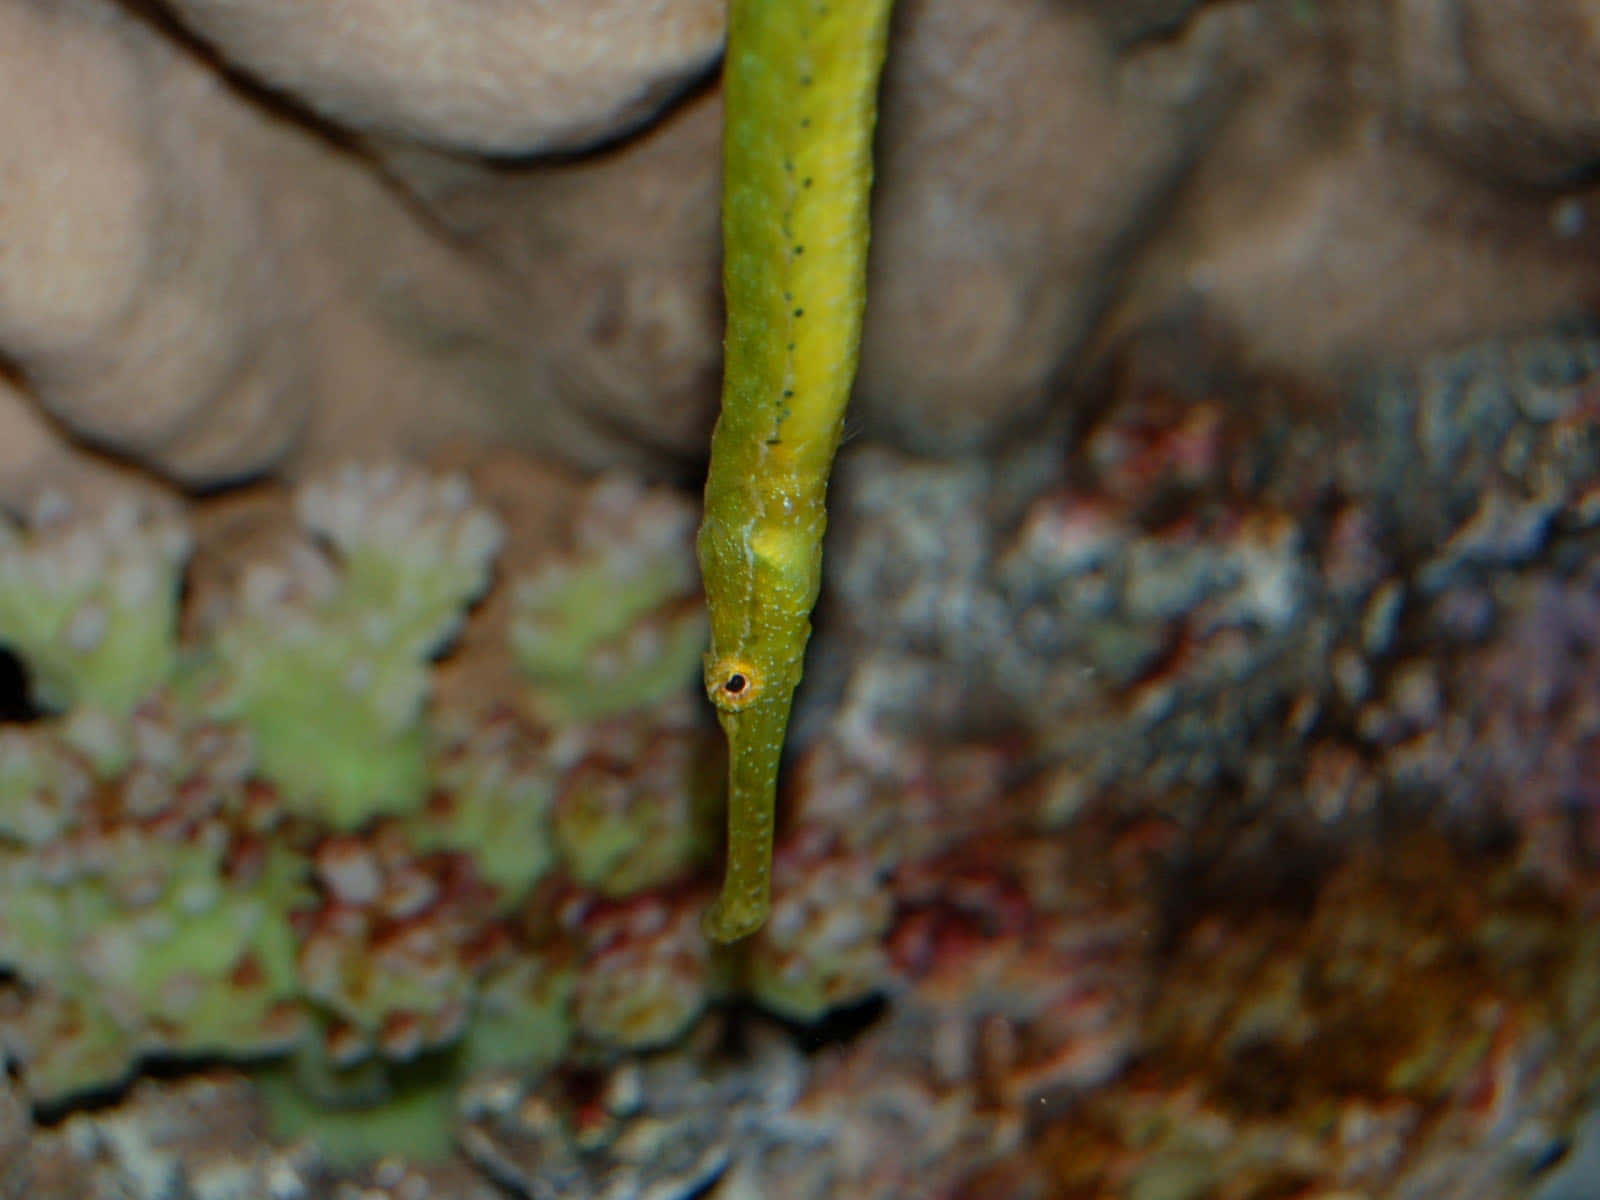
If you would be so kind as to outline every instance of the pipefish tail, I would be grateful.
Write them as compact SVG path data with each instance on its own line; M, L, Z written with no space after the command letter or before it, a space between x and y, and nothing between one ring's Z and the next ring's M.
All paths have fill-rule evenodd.
M715 429L698 546L712 629L704 682L729 743L727 867L721 893L703 921L710 938L729 943L757 931L768 915L778 766L820 583L826 488L857 364L863 308L876 96L886 45L890 0L731 0L724 75L723 271L727 314L722 409Z

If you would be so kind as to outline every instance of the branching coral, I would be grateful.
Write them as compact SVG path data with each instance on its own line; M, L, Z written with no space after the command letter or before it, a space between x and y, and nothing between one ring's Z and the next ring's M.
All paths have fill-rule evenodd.
M610 897L621 898L683 878L706 859L710 841L709 833L720 776L715 767L715 752L697 712L680 701L657 711L650 723L608 724L593 730L585 753L564 775L554 808L553 833L573 880Z
M297 508L303 525L331 551L331 558L308 546L282 566L259 566L247 576L232 617L217 631L213 710L249 726L263 773L279 786L292 806L349 828L379 812L407 811L419 805L427 786L423 709L429 689L428 661L454 633L466 605L484 589L501 536L496 519L473 504L464 479L436 479L396 468L349 468L300 492Z
M750 946L748 986L753 996L767 1009L798 1022L816 1021L833 1010L865 1000L888 987L889 975L885 943L893 908L891 893L871 856L842 849L822 828L803 831L787 842L774 861L775 903L767 934Z
M470 855L481 878L495 889L495 905L509 908L543 877L555 862L555 844L549 821L552 798L560 772L529 729L509 713L503 712L468 722L451 733L435 727L431 756L433 787L425 807L404 817L405 832L417 850L450 849Z
M47 509L33 529L0 543L0 576L14 583L15 614L44 608L49 619L0 625L4 640L59 712L0 731L0 971L0 1031L35 1103L52 1105L121 1081L151 1055L284 1059L263 1085L284 1130L314 1127L349 1154L380 1149L384 1128L414 1148L442 1147L451 1085L478 1069L542 1071L576 1052L591 1062L677 1040L736 980L697 928L721 775L714 730L691 690L705 616L694 583L691 508L672 494L611 477L583 494L575 550L534 564L513 582L509 636L528 670L542 724L503 707L432 702L432 663L488 580L500 538L497 523L461 481L403 468L349 468L305 485L295 500L297 538L204 596L180 641L178 611L189 534L175 518L128 508L100 517ZM835 982L808 929L851 897L815 896L781 956L812 1017L881 983L881 969ZM373 1125L316 1120L316 1104L383 1104L387 1117ZM121 599L133 607L97 625L88 619ZM99 630L100 640L60 632L76 623ZM872 958L879 920L858 950Z
M96 779L93 764L77 756L60 729L47 724L8 734L9 763L30 758L35 771L6 773L3 808L27 819L6 821L0 841L0 962L18 975L3 1029L7 1048L25 1067L31 1094L46 1101L118 1081L144 1054L229 1054L248 1056L282 1049L302 1035L290 912L306 899L302 859L278 834L282 812L273 800L248 784L242 769L248 762L236 733L203 724L187 725L170 709L148 706L137 714L128 761L113 779Z
M678 896L648 896L620 904L603 905L573 904L565 917L578 934L586 966L577 986L573 1007L580 1031L595 1043L632 1049L653 1048L671 1043L689 1029L708 1003L715 985L710 950L698 927L698 911L704 895L692 893Z
M0 555L7 567L0 579L0 640L28 663L35 702L54 710L76 705L103 708L121 717L173 670L179 571L191 548L187 531L174 515L123 501L94 515L76 512L64 498L57 496L36 503L24 528L0 519Z
M648 490L629 476L614 474L593 485L574 518L570 553L520 577L512 589L511 645L519 666L532 684L536 709L547 718L560 721L587 720L640 708L683 690L685 680L693 677L707 638L704 608L691 552L695 510L684 498L664 489Z
M555 929L525 945L520 904L550 874L619 894L657 886L695 867L707 840L695 814L712 787L705 731L673 700L667 712L556 735L504 712L430 713L431 660L486 583L500 539L497 520L474 502L464 481L401 468L348 468L301 489L295 510L306 537L274 561L252 563L229 596L207 606L197 639L179 645L177 605L189 535L174 518L121 507L98 519L47 505L28 534L6 529L0 574L11 586L0 640L24 662L42 698L66 711L0 732L0 968L10 972L3 1030L36 1102L56 1102L119 1081L146 1055L295 1053L301 1081L323 1096L383 1098L406 1086L395 1068L444 1053L456 1068L555 1062L591 1001L574 1004L575 968L603 958L590 931ZM625 572L647 563L681 636L701 630L683 508L612 481L590 495L592 542ZM588 616L593 597L555 622L557 642ZM614 576L567 562L553 574L616 583ZM657 1041L682 1027L682 1018L638 1036ZM621 528L640 534L620 551L607 537ZM632 613L645 626L658 617L651 603ZM691 674L685 662L674 674L681 694ZM604 1038L631 1043L624 1026Z

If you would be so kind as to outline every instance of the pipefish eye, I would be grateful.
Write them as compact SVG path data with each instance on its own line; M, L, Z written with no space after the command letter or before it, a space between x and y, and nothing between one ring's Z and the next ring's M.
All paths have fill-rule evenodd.
M759 669L747 660L735 658L724 658L710 664L706 672L706 686L708 695L714 705L725 711L737 712L747 707L759 698L763 690L763 678Z

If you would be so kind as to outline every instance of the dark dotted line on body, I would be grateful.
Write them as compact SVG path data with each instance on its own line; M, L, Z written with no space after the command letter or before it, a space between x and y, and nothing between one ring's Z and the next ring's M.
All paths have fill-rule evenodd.
M791 224L792 202L790 209L785 212L781 227L782 234L789 243L789 254L791 263L804 255L805 245L794 240ZM779 427L790 414L790 402L794 396L793 388L784 388L779 403ZM795 172L794 157L785 154L782 164L785 175L792 183ZM813 75L809 70L798 75L798 83L801 89L809 89L813 84ZM812 124L810 115L801 115L797 126L803 131L810 131ZM805 316L804 306L793 306L792 319L799 320ZM814 178L807 175L800 182L801 190L811 190ZM781 445L781 436L776 432L765 441L768 446ZM817 4L815 11L819 17L826 16L828 9L827 4ZM787 289L783 292L784 303L793 304L793 292ZM791 340L786 343L786 351L792 355L796 349L796 342Z

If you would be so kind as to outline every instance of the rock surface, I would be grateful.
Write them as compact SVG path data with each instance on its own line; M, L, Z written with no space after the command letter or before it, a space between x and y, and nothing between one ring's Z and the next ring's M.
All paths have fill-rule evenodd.
M0 10L0 54L13 121L0 153L0 357L16 390L49 418L48 431L7 447L7 467L72 476L94 470L53 445L70 436L185 484L210 486L278 467L295 474L335 457L479 437L557 455L578 466L628 465L683 475L696 469L715 408L720 330L716 248L718 96L695 83L714 71L720 6L697 0L605 8L550 0L533 6L340 3L288 8L262 0L12 0ZM872 293L858 412L870 436L924 453L988 452L1074 408L1107 347L1151 330L1194 329L1256 363L1314 375L1582 310L1595 296L1592 165L1600 155L1600 23L1582 0L1315 3L1085 0L902 0L884 92Z

